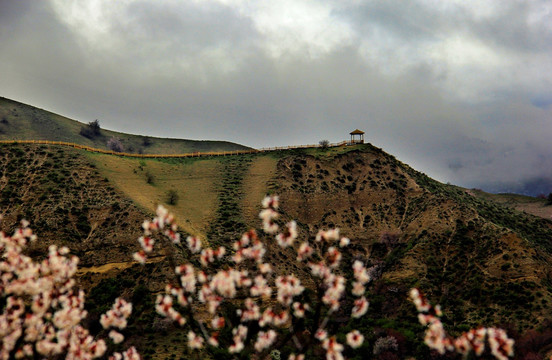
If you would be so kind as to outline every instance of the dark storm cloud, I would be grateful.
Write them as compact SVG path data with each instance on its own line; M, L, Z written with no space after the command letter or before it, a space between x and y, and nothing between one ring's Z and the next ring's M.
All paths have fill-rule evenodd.
M402 1L376 1L304 2L299 0L274 2L210 1L87 1L53 0L49 2L22 1L0 2L0 95L58 112L85 122L98 118L104 127L135 133L185 138L229 140L257 147L345 140L355 127L365 130L367 140L435 178L467 186L526 181L537 178L552 178L552 153L546 136L552 132L550 124L552 83L550 8L547 2L519 2L485 1L474 3L421 0L406 3Z

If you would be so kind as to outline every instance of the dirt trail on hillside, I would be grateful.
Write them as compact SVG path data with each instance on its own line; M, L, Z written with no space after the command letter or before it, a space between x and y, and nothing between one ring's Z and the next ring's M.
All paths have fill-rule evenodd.
M87 273L106 273L112 270L116 270L121 271L131 267L139 262L135 261L129 261L127 262L115 262L102 265L98 266L86 267L80 267L77 271L76 275L81 276ZM163 261L165 258L164 254L159 256L149 257L146 261L146 263L155 263Z
M267 195L269 181L275 176L277 160L269 157L261 157L253 160L249 170L244 179L243 184L243 188L246 189L244 198L242 202L243 214L247 225L254 227L258 226L259 221L258 216L262 199Z

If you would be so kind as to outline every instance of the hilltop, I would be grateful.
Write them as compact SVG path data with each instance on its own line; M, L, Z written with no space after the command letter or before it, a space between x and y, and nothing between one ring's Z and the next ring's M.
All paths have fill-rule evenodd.
M161 138L142 135L135 135L112 131L101 128L99 134L87 134L86 130L90 122L84 123L28 105L12 100L0 97L0 140L44 140L69 142L100 149L108 150L107 142L113 137L119 139L125 152L151 154L176 154L198 152L244 150L249 148L239 144L223 141L204 141L180 139Z
M396 356L401 358L407 355L429 356L421 343L422 328L418 325L414 308L406 299L406 291L414 285L424 290L431 301L442 305L449 330L454 334L477 325L501 325L519 340L530 330L549 330L552 311L552 222L502 205L493 196L437 182L370 144L326 149L303 149L221 157L172 159L133 159L57 146L35 145L0 145L0 197L4 219L1 228L8 231L14 228L19 219L27 218L43 240L30 250L39 258L50 243L66 245L81 258L80 284L90 290L88 308L93 319L119 292L137 302L137 310L131 328L135 335L130 341L141 344L146 358L166 358L173 354L185 356L184 332L158 321L149 309L154 295L161 291L170 272L170 263L186 261L181 247L169 246L161 247L144 269L131 260L131 252L136 250L141 221L151 215L157 204L169 202L169 193L174 192L177 200L169 208L176 216L184 235L199 235L210 244L227 246L249 227L258 227L259 202L267 192L279 194L284 218L297 220L301 238L312 238L320 228L339 227L351 240L353 254L377 266L379 275L370 291L370 316L356 320L354 326L367 332L367 352L379 336L392 335L401 341ZM269 259L278 270L295 270L301 277L304 269L298 269L286 250L277 250ZM329 324L347 332L353 324ZM545 342L533 350L550 351Z

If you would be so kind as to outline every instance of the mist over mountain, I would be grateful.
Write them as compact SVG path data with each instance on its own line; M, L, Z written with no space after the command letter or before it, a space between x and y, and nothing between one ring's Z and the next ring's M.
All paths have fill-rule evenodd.
M552 178L548 177L535 177L537 178L528 179L522 182L498 183L484 183L474 186L475 187L491 193L511 193L531 196L535 197L543 195L547 196L550 193L552 193Z

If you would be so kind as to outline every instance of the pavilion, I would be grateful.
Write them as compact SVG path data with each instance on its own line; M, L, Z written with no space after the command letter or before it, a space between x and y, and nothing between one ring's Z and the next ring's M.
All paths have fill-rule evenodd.
M357 144L364 144L364 132L358 129L356 129L350 133L351 136L350 145Z

